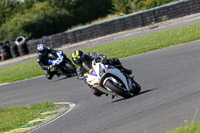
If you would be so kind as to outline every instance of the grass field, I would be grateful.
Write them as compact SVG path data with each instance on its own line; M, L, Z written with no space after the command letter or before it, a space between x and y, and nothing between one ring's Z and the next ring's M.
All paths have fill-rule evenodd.
M93 48L82 50L85 52L95 52L107 55L109 59L110 58L112 57L119 58L125 57L150 51L167 47L184 43L193 41L198 40L200 39L200 23L192 25L191 25L179 28L163 31L148 35L136 38L121 41L109 44L103 45L98 46ZM27 63L15 65L10 67L0 69L0 84L5 83L10 83L16 81L27 79L34 77L43 75L43 71L42 70L39 66L36 61L32 61ZM67 53L68 56L71 57L71 53Z
M174 130L166 132L167 133L200 133L200 123L193 123L195 124L190 124L186 126L178 128Z
M42 103L36 104L32 106L26 106L16 107L0 109L0 133L2 133L6 131L8 131L15 128L27 123L28 121L32 120L38 116L40 114L41 110L50 108L55 106L55 104L46 102Z

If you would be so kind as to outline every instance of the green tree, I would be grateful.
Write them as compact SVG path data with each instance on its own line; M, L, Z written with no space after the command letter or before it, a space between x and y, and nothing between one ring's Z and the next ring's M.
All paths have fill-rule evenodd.
M100 0L77 0L76 4L73 7L72 13L74 16L76 21L78 21L80 23L86 23L96 19L100 17L103 17L112 12L110 10L112 7L112 0L102 0L104 1Z
M107 15L110 11L112 4L112 0L84 0L86 1L78 0L24 0L24 2L18 2L20 5L22 10L21 12L17 11L11 17L7 14L5 14L5 18L9 18L10 19L4 19L3 24L0 28L1 33L0 36L0 40L5 40L19 36L19 35L30 36L37 38L46 35L54 34L60 32L64 31L71 27L79 24L83 24L93 20ZM6 6L2 6L5 8L6 10Z
M75 22L74 20L74 25L82 23L85 23L91 21L100 17L106 16L107 14L111 13L110 10L112 6L112 0L77 0L47 0L51 6L61 9L65 9L66 10L74 16Z
M50 6L64 9L69 10L71 10L73 6L77 3L78 0L47 0Z
M127 14L138 11L142 6L142 2L140 2L145 0L114 0L112 1L113 7L113 12L118 14L121 15Z
M23 11L22 4L22 3L16 0L0 0L0 26L11 18L16 14Z
M113 12L121 15L127 14L141 10L152 8L158 6L172 2L177 1L179 0L114 0L112 1L113 5Z
M44 2L46 0L24 0L23 5L25 9L27 9L32 8L34 4L40 2Z
M32 8L28 10L27 11L26 9L24 14L18 14L9 21L8 21L0 27L0 32L1 32L0 36L0 40L8 40L12 38L16 38L18 36L22 36L20 35L38 38L44 36L44 35L48 35L63 31L71 26L73 20L69 13L65 10L59 10L55 8L53 8L46 2L40 2L35 4L34 4Z

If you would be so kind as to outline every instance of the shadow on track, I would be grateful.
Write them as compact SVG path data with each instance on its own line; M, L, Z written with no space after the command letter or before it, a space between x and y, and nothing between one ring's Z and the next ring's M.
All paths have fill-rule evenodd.
M117 100L111 102L113 103L125 100L135 97L136 96L144 94L152 91L157 89L159 88L153 88L155 89L151 89L143 91L138 94L133 96L133 97L127 98L121 98Z
M155 88L151 89L143 91L136 95L133 96L136 96L141 95L148 92L158 89L159 88Z
M77 75L73 76L68 76L57 79L52 81L53 82L61 81L62 80L74 77Z

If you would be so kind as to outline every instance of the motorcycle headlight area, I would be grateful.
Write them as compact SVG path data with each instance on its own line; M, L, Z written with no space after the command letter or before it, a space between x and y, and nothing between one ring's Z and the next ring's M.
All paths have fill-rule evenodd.
M101 65L99 65L99 76L101 77L105 72Z

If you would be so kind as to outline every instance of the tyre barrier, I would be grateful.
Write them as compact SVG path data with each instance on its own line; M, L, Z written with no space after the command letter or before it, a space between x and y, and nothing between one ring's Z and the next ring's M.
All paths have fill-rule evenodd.
M20 56L25 55L29 53L26 45L25 44L23 45L19 45L18 48Z
M18 51L18 47L14 41L10 41L10 52L13 58L20 56L19 52Z
M3 60L1 54L1 50L0 52L0 61L2 61ZM0 48L3 44L2 41L1 43L0 41Z
M12 58L12 56L10 52L10 48L8 44L8 42L5 42L0 48L0 52L2 57L4 57L2 59L4 60Z
M0 61L2 61L6 60L6 58L4 54L0 54Z
M37 45L41 43L42 43L41 40L42 39L37 39L35 40L28 40L26 44L27 44L28 49L29 53L36 53L37 51Z
M21 36L15 39L9 40L11 41L0 42L0 61L6 60L12 58L18 57L24 55L29 54L29 53L26 43L28 39L29 38L23 38L25 37Z
M20 56L25 55L29 53L28 50L26 43L27 39L25 37L21 36L17 38L15 42L18 47L18 51Z

